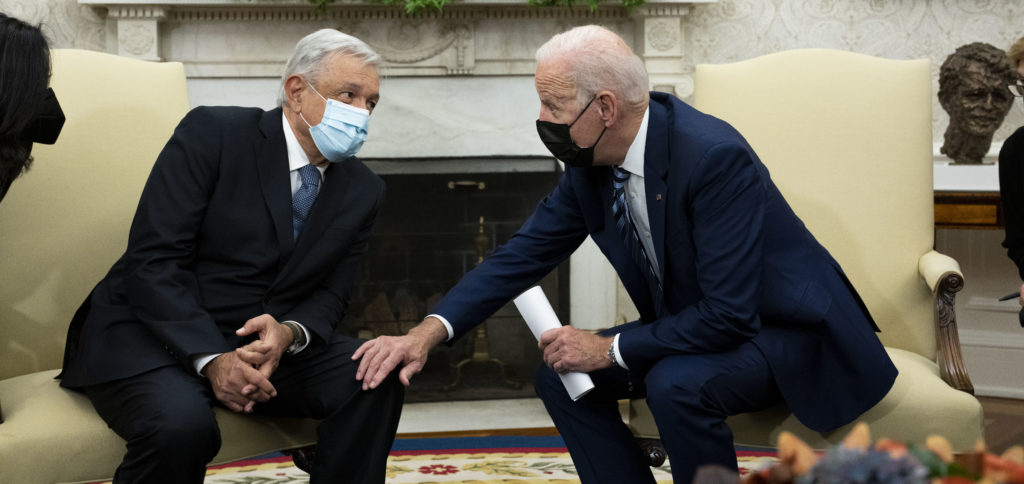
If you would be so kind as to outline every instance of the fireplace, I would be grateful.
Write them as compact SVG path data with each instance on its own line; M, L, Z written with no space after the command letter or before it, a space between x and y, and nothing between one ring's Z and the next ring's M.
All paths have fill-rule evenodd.
M419 167L421 172L382 174L389 191L379 214L368 252L361 263L360 278L352 291L350 309L339 329L347 334L367 338L383 335L401 335L420 322L438 300L468 271L514 234L543 198L557 184L556 164L549 160L547 171L467 173L454 174L432 173L420 162L407 162ZM543 361L535 339L511 302L456 343L432 349L426 366L407 391L407 402L533 397L532 379L535 367ZM561 320L570 321L568 298L568 260L540 282ZM481 163L508 168L509 163L496 160Z

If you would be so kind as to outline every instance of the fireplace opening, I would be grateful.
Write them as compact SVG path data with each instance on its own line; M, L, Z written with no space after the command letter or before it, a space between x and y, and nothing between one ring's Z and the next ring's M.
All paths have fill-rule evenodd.
M429 173L405 173L381 174L387 185L387 197L378 215L369 250L361 262L360 279L353 288L349 310L338 330L366 339L382 335L402 335L419 323L448 290L468 271L516 232L542 199L556 186L558 174L552 162L550 171L445 174ZM511 302L452 345L441 345L431 350L424 370L414 377L405 395L408 402L496 399L534 397L533 372L543 359L534 337ZM567 260L543 279L540 283L561 321L569 323L569 264Z

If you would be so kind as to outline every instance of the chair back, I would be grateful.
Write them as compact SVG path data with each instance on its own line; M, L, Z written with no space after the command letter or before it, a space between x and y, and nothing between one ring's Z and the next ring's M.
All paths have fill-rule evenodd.
M15 181L0 205L0 379L60 367L68 324L80 303L124 251L130 225L142 189L154 160L189 107L183 66L179 63L154 63L85 50L59 49L52 51L52 86L67 118L56 144L33 146L34 163L29 171Z
M936 356L935 313L932 295L918 273L919 258L934 247L932 160L931 75L928 60L890 60L849 52L820 49L802 49L776 53L736 63L696 66L694 107L729 122L745 136L769 170L775 183L810 230L841 264L881 329L880 337L885 345L909 350L934 360Z

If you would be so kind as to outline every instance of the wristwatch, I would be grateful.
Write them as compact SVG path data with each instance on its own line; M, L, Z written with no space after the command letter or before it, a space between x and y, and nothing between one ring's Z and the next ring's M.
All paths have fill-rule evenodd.
M281 323L290 329L293 337L293 343L283 352L287 355L292 355L302 347L302 339L303 334L296 324L289 321Z
M611 360L612 366L617 367L619 366L618 361L616 357L615 346L614 339L608 348L607 355L610 360Z

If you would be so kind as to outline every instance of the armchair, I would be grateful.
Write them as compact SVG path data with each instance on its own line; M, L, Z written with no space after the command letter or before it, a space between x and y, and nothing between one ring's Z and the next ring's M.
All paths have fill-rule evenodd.
M811 231L842 265L883 332L878 334L900 373L889 395L858 419L869 424L873 436L921 443L930 433L947 437L957 451L969 450L982 435L982 410L962 361L953 307L955 293L962 288L963 277L955 260L934 251L932 164L931 76L928 60L890 60L842 51L812 49L781 52L733 64L696 66L694 107L727 121L744 134L772 174L773 180ZM853 424L822 434L804 428L784 406L728 419L737 444L774 446L781 430L791 431L817 449L839 442ZM629 422L638 438L657 438L657 429L643 401L632 401Z
M124 454L124 441L106 426L83 394L61 388L54 378L61 365L67 325L79 304L125 249L130 222L153 161L189 107L183 66L179 63L152 63L84 50L54 50L52 83L67 118L58 142L52 146L35 145L32 171L15 181L0 207L0 378L0 400L4 421L0 425L0 480L7 482L77 482L109 479ZM273 451L305 446L316 442L316 421L301 419L272 419L238 415L223 409L216 410L224 444L213 463L223 463Z

